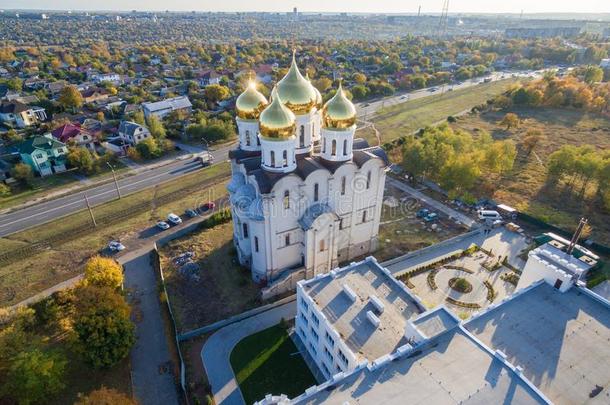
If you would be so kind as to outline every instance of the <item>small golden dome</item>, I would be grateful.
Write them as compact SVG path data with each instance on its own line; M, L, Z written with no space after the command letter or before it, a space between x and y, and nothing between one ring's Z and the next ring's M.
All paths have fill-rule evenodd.
M236 112L238 117L249 120L257 120L261 112L268 104L267 98L256 89L256 85L254 82L250 82L244 92L236 99Z
M276 87L273 88L271 96L271 102L262 112L259 119L260 131L261 136L273 140L284 140L295 136L296 120L294 113L284 105Z
M356 123L357 113L354 105L346 96L340 84L336 93L324 106L322 112L322 126L333 129L344 129L352 127Z
M288 73L277 83L277 90L279 95L283 102L290 110L296 114L304 114L310 112L312 108L316 105L316 101L317 97L313 85L306 79L301 74L296 63L295 55L293 52L293 59Z

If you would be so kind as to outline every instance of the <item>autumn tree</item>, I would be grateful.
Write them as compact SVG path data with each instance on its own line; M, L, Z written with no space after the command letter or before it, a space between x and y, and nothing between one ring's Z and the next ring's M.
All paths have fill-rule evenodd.
M162 121L154 115L150 115L146 120L146 123L151 134L154 138L159 139L166 137L166 131Z
M585 69L584 76L584 81L589 84L591 84L602 81L602 80L604 76L604 72L600 67L591 65Z
M529 156L535 148L544 138L544 134L540 130L534 129L529 129L523 138L521 142L523 148L526 152Z
M74 405L137 405L137 402L130 398L126 395L114 389L110 389L102 386L101 388L90 392L87 396L82 396L76 401Z
M65 109L70 109L74 112L82 106L84 102L83 98L81 94L76 87L77 86L69 85L62 89L60 94L58 100L61 106Z
M507 127L506 128L506 130L509 130L514 127L518 127L519 123L519 118L517 114L513 113L507 113L499 123L499 125Z
M99 256L94 256L87 261L84 268L84 280L85 284L100 287L119 288L123 282L123 271L121 266L113 259Z
M25 185L30 185L33 179L33 173L32 168L28 165L24 163L16 163L11 170L11 176L16 180Z
M134 324L129 320L130 308L121 295L111 288L88 285L79 287L76 292L76 309L74 317L74 327L80 347L86 361L96 368L106 368L111 366L126 357L135 341Z

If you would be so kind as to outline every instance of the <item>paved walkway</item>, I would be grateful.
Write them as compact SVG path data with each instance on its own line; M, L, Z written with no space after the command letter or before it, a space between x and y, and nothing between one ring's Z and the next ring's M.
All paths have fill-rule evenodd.
M275 325L283 318L287 320L296 317L296 301L289 303L220 329L207 340L202 349L201 356L212 391L216 405L244 405L245 403L230 364L230 354L237 343L248 336Z
M137 341L131 351L131 363L134 394L139 403L150 405L167 405L180 404L172 372L171 360L164 322L162 318L157 285L157 279L150 261L151 247L146 247L121 257L121 261L125 268L125 288L129 290L128 296L133 308L136 326Z
M472 228L479 224L474 219L424 194L402 182L390 177L388 177L386 181L390 186L397 188L402 191L421 201L439 211L463 224L469 228Z
M528 246L526 239L520 234L506 230L503 226L492 230L489 234L485 234L482 229L477 232L473 232L467 237L458 237L442 243L410 253L401 257L384 262L383 265L395 275L399 275L404 273L409 270L437 261L442 257L449 256L459 251L467 249L470 245L475 244L491 252L498 257L508 257L509 264L521 269L526 265L523 260L518 257L519 253Z

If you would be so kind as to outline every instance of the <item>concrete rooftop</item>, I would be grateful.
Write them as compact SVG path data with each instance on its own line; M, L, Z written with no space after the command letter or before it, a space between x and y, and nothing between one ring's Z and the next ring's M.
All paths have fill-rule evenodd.
M407 320L423 311L403 285L384 271L377 263L364 261L354 266L327 276L312 280L304 285L304 291L309 295L352 351L357 357L371 361L391 352L406 343L405 330ZM367 319L367 311L371 311L381 320L378 329ZM373 295L384 305L383 313L379 313L371 301ZM353 303L343 289L343 285L347 285L356 294L356 299Z
M294 404L422 404L428 405L437 404L541 404L545 403L540 396L512 371L459 328L455 327L426 343L414 352L389 363L373 371L366 368L359 370L336 383L333 388L326 388L306 397L295 398Z
M513 365L523 367L525 376L556 404L610 404L610 307L575 287L562 294L544 282L535 287L470 321L465 325L468 330L485 344L495 350L502 350Z
M412 321L415 327L428 338L432 338L456 326L460 322L451 316L447 310L442 307L423 314L416 319Z

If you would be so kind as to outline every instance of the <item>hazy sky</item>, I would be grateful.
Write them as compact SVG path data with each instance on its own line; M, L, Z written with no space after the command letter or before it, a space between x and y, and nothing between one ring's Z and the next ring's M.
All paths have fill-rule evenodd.
M182 11L187 10L212 11L289 11L296 6L301 11L312 12L316 11L329 12L341 11L358 12L378 12L393 13L416 12L421 3L422 12L441 12L443 0L259 0L255 1L247 0L102 0L0 0L0 8L11 9L50 9L95 10L168 10ZM610 0L484 0L450 0L450 12L519 13L522 9L526 13L549 12L589 12L610 13Z

